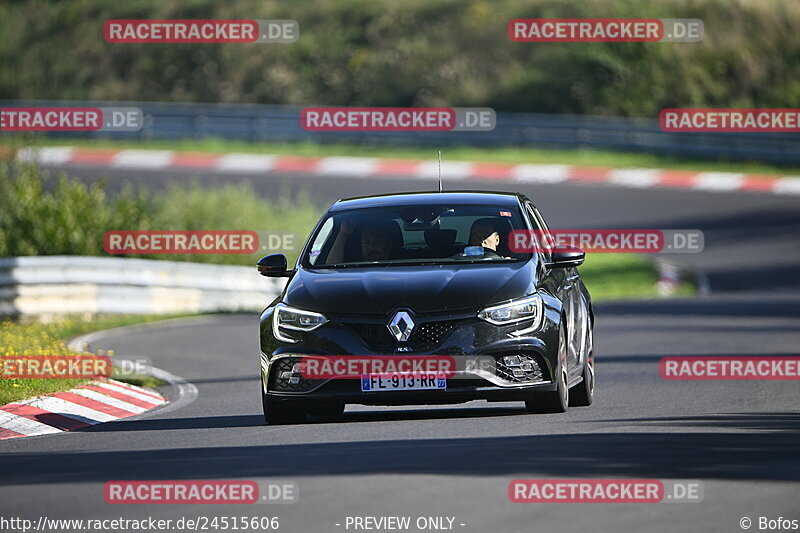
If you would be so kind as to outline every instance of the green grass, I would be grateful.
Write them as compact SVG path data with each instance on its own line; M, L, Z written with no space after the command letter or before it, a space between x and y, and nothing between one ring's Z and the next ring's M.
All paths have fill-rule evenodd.
M613 300L637 298L651 298L659 296L656 284L658 280L658 275L653 265L642 256L637 254L609 254L589 253L579 271L583 280L591 294L593 301ZM696 287L691 283L684 283L679 285L674 296L690 296L696 294Z
M659 168L690 171L710 171L773 175L787 175L800 173L800 166L786 167L755 162L742 162L695 160L640 153L631 153L583 149L555 149L520 147L498 148L444 147L443 158L447 161L469 161L517 164L562 164L616 168ZM0 159L5 145L7 151L24 146L66 146L119 149L150 149L220 153L236 152L317 157L336 156L352 156L431 160L436 159L436 148L357 145L347 144L289 143L256 143L216 139L202 140L146 141L131 141L72 139L57 139L37 137L11 138L0 139Z
M10 321L0 322L0 352L3 356L14 355L65 355L77 353L67 348L67 341L72 337L95 331L160 320L170 317L151 315L121 315L119 316L101 316L90 320L82 318L66 318L50 324L42 324L38 323L22 324ZM12 379L0 378L0 405L33 397L67 390L83 384L87 380L73 379ZM161 383L153 378L138 376L130 376L133 380L121 379L134 384L141 384L145 386L157 386ZM113 362L113 351L105 354L111 356Z

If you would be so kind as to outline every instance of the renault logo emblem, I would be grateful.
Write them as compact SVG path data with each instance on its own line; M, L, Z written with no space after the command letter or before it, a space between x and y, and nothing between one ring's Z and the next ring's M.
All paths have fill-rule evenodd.
M405 311L398 311L392 318L387 327L394 337L400 342L406 342L409 338L415 325L409 313Z

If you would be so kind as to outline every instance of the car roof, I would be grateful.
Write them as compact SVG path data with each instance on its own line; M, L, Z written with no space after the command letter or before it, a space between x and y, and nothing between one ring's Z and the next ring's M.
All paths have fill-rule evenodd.
M405 205L421 205L433 203L456 204L487 205L505 206L512 207L517 206L525 197L517 193L481 191L449 191L447 192L424 192L402 193L358 197L339 200L330 207L329 211L337 211L373 207L383 207Z

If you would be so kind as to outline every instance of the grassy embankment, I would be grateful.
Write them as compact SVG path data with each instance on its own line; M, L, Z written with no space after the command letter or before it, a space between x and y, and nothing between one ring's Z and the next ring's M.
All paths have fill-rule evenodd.
M4 377L2 359L6 356L34 355L39 356L68 355L79 353L71 350L67 347L67 341L76 336L94 331L159 320L165 318L161 316L102 316L89 320L78 318L66 318L50 324L41 324L37 323L23 324L7 321L0 321L0 405L23 399L69 389L82 384L86 380L74 379L11 379ZM162 383L155 378L141 375L119 375L116 368L111 377L139 386L154 387ZM108 355L114 362L114 355L112 351L98 355Z

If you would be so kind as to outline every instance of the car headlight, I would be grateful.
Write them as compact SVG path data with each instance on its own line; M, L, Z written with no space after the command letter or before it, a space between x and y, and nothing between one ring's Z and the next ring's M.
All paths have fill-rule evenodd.
M284 335L281 331L290 330L309 332L317 328L328 322L327 318L323 315L319 313L294 308L280 302L275 308L273 315L273 334L279 340L285 342L298 342L298 340Z
M542 298L537 294L535 294L510 303L488 307L482 310L478 313L478 317L486 321L496 325L502 325L511 324L523 321L531 320L535 323L530 327L539 327L543 314L543 305Z

